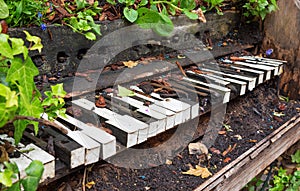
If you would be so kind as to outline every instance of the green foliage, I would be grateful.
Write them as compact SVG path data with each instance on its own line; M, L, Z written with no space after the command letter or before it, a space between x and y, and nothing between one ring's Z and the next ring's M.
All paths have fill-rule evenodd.
M299 191L300 189L300 171L299 169L294 172L293 173L288 175L285 169L280 168L278 172L274 177L273 183L274 185L271 189L270 187L270 191L284 191L282 190L291 191ZM294 163L300 164L300 150L299 150L293 155L291 155L292 161Z
M208 11L209 10L215 9L219 15L223 15L223 14L219 7L221 6L224 0L203 0L208 3L209 7Z
M295 163L300 164L300 150L296 150L298 151L293 155L291 155L292 162Z
M21 190L21 186L23 187L25 191L33 191L37 190L38 186L44 170L44 167L41 161L33 160L25 170L25 172L27 176L21 180L19 176L18 178L19 171L18 167L15 163L11 163L5 162L4 164L6 168L2 171L0 173L0 184L2 184L6 187L2 190L10 191ZM13 179L17 180L19 180L14 183L13 184Z
M5 34L0 34L0 67L1 80L0 89L0 127L3 127L7 123L13 121L15 128L14 136L17 143L20 141L24 130L29 124L33 124L36 134L38 130L38 122L26 120L14 120L15 116L28 116L36 118L39 118L43 112L48 112L52 119L58 115L56 114L62 114L66 111L62 108L64 104L63 97L65 94L61 84L52 87L51 91L47 92L48 99L46 99L42 102L42 98L40 93L37 89L34 82L34 77L40 73L28 55L28 50L37 50L41 51L42 46L40 37L32 36L27 32L25 30L26 35L26 40L32 44L28 49L24 44L24 40L17 38L11 38ZM49 95L53 100L49 101Z
M5 0L0 0L0 19L3 19L8 17L9 15L9 11L8 7L4 1Z
M100 14L101 9L98 6L98 1L95 1L95 2L92 6L89 4L84 0L76 0L76 6L77 8L75 12L70 11L72 10L67 9L71 14L75 14L77 16L73 16L69 18L65 18L64 20L67 24L67 25L73 29L73 31L84 35L87 39L92 40L96 40L96 34L101 35L100 29L100 25L95 23L93 17ZM69 4L66 4L66 8L67 6Z
M267 14L277 10L278 8L276 0L248 0L248 2L243 6L246 10L246 12L244 14L246 17L253 16L256 18L261 18L259 19L264 20Z
M9 10L9 16L5 16L7 22L9 26L14 27L18 27L25 26L33 24L38 25L40 25L38 13L39 12L43 14L41 15L45 15L44 13L46 12L49 7L44 4L48 1L46 0L39 0L41 1L33 0L12 0L14 1L9 0L5 0ZM1 3L3 0L0 0L0 5ZM2 5L0 9L1 11L2 7Z
M171 15L175 15L177 10L181 12L191 19L198 19L198 15L191 11L196 8L196 4L194 0L155 0L142 0L138 3L134 0L118 0L118 3L124 4L123 15L129 22L138 24L142 28L151 29L160 35L165 36L170 35L174 28L173 23L169 17ZM112 0L107 1L112 4L116 4L116 2Z
M254 191L260 186L264 183L263 182L261 179L255 177L255 178L252 179L244 188L248 189L246 190L249 191Z

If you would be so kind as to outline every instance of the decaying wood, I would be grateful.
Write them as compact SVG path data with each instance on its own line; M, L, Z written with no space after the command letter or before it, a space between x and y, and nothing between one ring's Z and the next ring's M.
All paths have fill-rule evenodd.
M274 137L281 137L274 143L281 145L283 141L285 141L283 137L286 137L286 132L290 133L292 131L298 130L299 126L300 118L300 114L292 118L284 124L262 140L255 145L229 164L216 173L214 176L207 180L194 190L199 191L203 190L208 191L212 190L221 183L223 185L227 184L224 182L229 182L233 175L239 177L239 175L247 176L249 173L242 173L241 169L247 167L249 163L254 163L257 161L267 161L274 160L278 157L272 155L273 152L269 147L273 147L270 140ZM242 176L240 180L235 180L235 182L231 182L231 184L238 184L241 190L241 188L248 183L247 182L239 184L238 183L244 180ZM248 172L252 171L256 171L261 172L256 169L263 170L265 168L259 168L249 167L248 170L243 170ZM291 142L287 143L290 144L293 142L297 142L293 139L300 139L300 135L292 135ZM265 156L267 158L258 158L264 156L263 153L267 150L271 150L267 152L270 152L271 156ZM254 176L248 175L250 176L246 177L249 182ZM219 190L233 190L230 188L223 188ZM285 150L279 151L284 152Z

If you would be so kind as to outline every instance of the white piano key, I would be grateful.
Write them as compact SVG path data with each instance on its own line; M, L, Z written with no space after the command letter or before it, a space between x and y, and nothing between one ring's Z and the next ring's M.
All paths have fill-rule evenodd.
M154 99L154 104L160 106L177 113L178 114L175 119L175 125L177 125L186 121L190 119L191 117L191 105L188 104L181 101L177 100L173 98L160 98L162 97L158 94L153 92L149 95L157 99ZM137 90L135 91L143 92L139 87L135 86L130 86L130 89Z
M150 137L162 132L166 130L166 124L167 116L163 114L156 111L152 108L144 106L140 101L133 99L129 97L122 97L114 96L111 94L108 95L111 96L112 100L122 101L138 109L137 110L137 111L150 117L157 121L158 126L156 126L156 129L153 129L149 128L148 135Z
M148 125L146 124L137 123L134 119L129 120L127 120L131 122L125 125L130 126L130 128L128 128L122 124L117 123L113 122L115 121L119 122L119 119L122 118L122 115L116 113L106 108L97 108L94 103L88 100L84 99L78 99L80 100L75 100L71 102L86 109L91 110L98 115L108 120L108 121L104 122L110 124L113 132L116 133L122 134L123 138L122 143L129 147L145 141L145 131L147 131ZM129 117L123 119L131 118L130 117L130 116L127 116ZM132 140L136 138L135 142ZM131 142L126 142L127 140ZM118 126L113 126L116 125Z
M276 70L276 67L264 66L265 65L251 64L248 63L237 61L233 63L238 65L245 66L252 68L260 69L266 71L267 75L266 73L266 80L272 79L271 78L271 71Z
M244 95L246 91L246 89L247 83L243 81L241 81L234 79L225 77L217 76L219 75L209 74L199 74L191 71L187 71L187 72L207 78L212 78L210 77L224 81L227 81L232 83L237 84L240 86L240 90L239 94L242 95Z
M256 77L252 77L244 76L236 74L229 74L225 72L217 71L210 69L205 68L201 68L201 70L213 73L218 74L225 76L226 76L238 79L248 81L248 88L251 92L255 87L256 81Z
M83 122L76 119L66 114L67 118L60 117L62 119L69 123L74 125L79 128L81 132L91 138L97 142L101 145L100 154L100 158L105 159L115 154L116 152L116 138L112 135L109 134L103 130L96 127L93 127L88 125ZM84 144L84 142L82 139L82 143Z
M238 70L252 73L258 75L258 79L257 84L260 84L264 82L264 72L259 70L252 69L240 67L232 66L229 67L237 70Z
M274 67L274 76L275 76L279 74L279 69L278 65L273 63L263 62L252 60L246 60L243 62L249 63L256 64L264 66L267 66Z
M175 125L175 121L176 121L180 120L180 116L176 113L172 111L158 105L157 105L154 103L156 100L152 98L142 95L138 93L136 93L135 96L142 99L146 101L153 102L148 107L166 116L166 130L174 127ZM142 105L144 104L144 103L140 101L136 103ZM132 99L134 99L133 97ZM135 102L134 100L133 102Z
M223 98L223 103L225 103L229 102L230 98L230 92L231 90L225 87L220 86L213 84L211 84L203 82L189 78L185 77L183 77L183 80L194 83L202 85L213 89L219 91L221 91L224 97Z
M54 178L55 176L55 158L51 155L37 146L31 143L20 149L20 151L29 151L27 152L21 153L31 160L37 160L42 162L44 167L44 171L41 178L40 182L42 182L46 180L48 178Z
M100 150L101 145L97 142L88 136L83 132L79 131L73 131L68 128L57 120L54 120L54 122L66 130L68 131L67 136L69 137L85 148L85 152L84 157L85 157L84 164L86 165L94 163L99 161L100 155ZM66 118L59 116L61 119L66 121L72 124L77 126L77 124L73 124L73 122L76 121L69 118L73 118L67 115L66 115L68 117ZM41 116L45 119L47 119L48 118L46 113L45 113Z

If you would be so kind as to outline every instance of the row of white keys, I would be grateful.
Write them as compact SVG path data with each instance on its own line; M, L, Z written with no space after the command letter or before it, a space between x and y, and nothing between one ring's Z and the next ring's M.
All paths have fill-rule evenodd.
M110 97L111 95L111 100L115 102L122 102L127 104L135 108L137 108L137 112L141 113L147 116L148 116L156 121L156 126L153 126L153 128L149 128L148 135L148 137L152 137L160 133L165 131L167 122L167 116L159 112L154 109L143 105L143 103L137 100L133 99L129 97L122 97L114 96L113 94L109 94Z
M34 160L38 160L41 161L44 167L44 171L41 178L40 182L44 181L48 178L54 178L55 176L55 160L54 156L53 156L32 143L31 143L27 145L26 146L21 143L18 144L18 146L15 145L15 141L13 137L9 137L5 134L1 134L0 137L1 140L5 140L9 142L16 147L17 147L18 147L21 152L21 154L19 158L10 157L10 162L15 162L18 167L20 172L20 177L18 178L25 178L26 176L25 168ZM14 180L12 181L18 181L16 180L18 179ZM0 166L0 170L2 170L1 168Z
M251 91L255 88L256 81L256 77L243 76L243 75L236 74L232 74L224 72L214 70L206 68L201 68L201 70L208 72L210 72L214 74L219 74L230 78L237 79L235 80L247 81L248 85L248 90Z
M192 74L201 76L208 79L214 78L215 79L221 80L227 82L231 82L229 83L235 84L239 86L239 91L240 89L239 95L244 95L246 91L246 89L247 83L243 81L241 81L234 79L226 77L225 77L218 75L209 73L207 74L199 74L192 71L187 71L187 73L191 73Z
M183 123L188 120L191 119L191 105L189 104L173 98L163 98L158 94L153 92L149 95L152 97L151 102L152 102L156 105L169 110L176 113L177 116L175 118L175 124L173 125L177 125ZM143 92L139 87L135 86L130 86L130 89L140 92ZM198 105L197 108L199 107Z
M258 64L263 64L277 67L278 69L277 75L279 75L283 73L283 64L287 62L285 61L274 59L266 58L256 57L246 56L241 57L247 59L244 61L248 62L252 62L251 61Z
M137 120L129 116L124 115L124 116L118 114L106 108L97 108L94 103L86 99L77 99L79 100L74 100L71 102L85 109L90 110L91 110L98 115L106 120L105 122L113 132L113 134L118 135L118 137L119 141L127 147L130 147L142 142L143 142L147 139L148 125Z
M66 135L79 144L85 148L84 153L79 152L74 152L74 156L70 157L75 159L71 163L71 168L74 168L83 164L87 165L90 164L94 163L98 161L100 157L100 144L87 135L83 132L78 130L74 131L71 130L57 120L54 120L54 124L55 123L60 126L67 131ZM48 119L47 115L45 112L42 116L44 119ZM66 114L67 118L59 117L68 122L69 116L67 115ZM79 124L73 124L81 129L83 127Z
M250 74L257 77L256 84L257 82L257 86L258 85L264 82L264 72L260 70L258 70L247 68L239 67L231 65L230 68L236 70L238 70L245 73Z
M209 88L213 88L212 89L217 91L220 92L223 97L222 99L222 103L226 103L229 102L230 98L230 91L232 91L228 88L224 87L214 84L212 84L204 82L190 78L186 77L183 77L182 79L187 82L192 83L199 84L200 86L204 86Z

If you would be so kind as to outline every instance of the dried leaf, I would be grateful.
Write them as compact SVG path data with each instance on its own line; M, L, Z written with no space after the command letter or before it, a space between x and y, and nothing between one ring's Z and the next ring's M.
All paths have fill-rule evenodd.
M258 140L254 140L250 139L248 142L252 143L256 143L257 141Z
M132 68L138 65L138 62L130 61L126 61L128 62L123 62L124 66L127 66L128 68Z
M218 134L220 135L224 135L228 132L226 131L219 131Z
M196 168L191 167L190 170L189 170L186 172L182 172L182 174L186 174L196 176L201 176L201 178L207 178L213 174L210 172L209 171L207 168L199 166L200 165L196 165Z
M193 10L192 12L197 14L198 16L198 18L201 22L206 23L207 21L201 8L196 9L198 10Z
M230 157L226 157L223 161L225 163L227 163L232 160L231 159Z
M95 182L93 181L88 182L85 186L89 189L91 189L94 184L95 186Z
M278 117L285 116L285 114L281 112L274 112L273 115Z
M235 138L237 138L237 140L241 140L242 138L242 136L237 134L238 135L234 135Z
M203 154L207 155L208 154L208 150L206 146L203 144L199 142L195 143L191 143L188 145L189 153L190 154Z
M221 154L220 150L217 149L213 147L212 148L211 146L210 151L217 154Z
M244 58L233 56L232 56L231 55L230 60L235 61L244 61L246 59Z
M229 147L224 151L223 151L222 155L225 156L232 150L232 146L230 144Z
M166 160L166 164L168 165L172 165L173 164L171 160L167 159Z
M99 97L96 101L95 103L96 107L102 108L106 107L106 105L105 100L103 96L99 96Z

